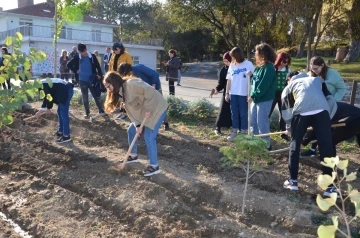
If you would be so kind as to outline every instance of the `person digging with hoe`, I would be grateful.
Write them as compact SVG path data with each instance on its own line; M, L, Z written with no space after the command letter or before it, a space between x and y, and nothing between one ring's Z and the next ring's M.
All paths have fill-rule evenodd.
M149 176L161 173L158 163L158 158L156 138L160 127L166 116L168 105L166 101L160 93L154 88L140 79L133 77L126 77L122 78L118 72L111 71L106 74L103 82L108 91L105 103L105 110L110 113L120 102L124 103L128 116L131 121L131 123L127 130L128 136L128 141L130 148L135 137L137 137L144 132L144 136L149 160L149 164L144 171L144 176ZM132 148L129 156L126 161L126 163L132 163L139 162L138 158L137 149L138 139L136 138L136 141ZM143 128L140 126L144 119L146 118Z

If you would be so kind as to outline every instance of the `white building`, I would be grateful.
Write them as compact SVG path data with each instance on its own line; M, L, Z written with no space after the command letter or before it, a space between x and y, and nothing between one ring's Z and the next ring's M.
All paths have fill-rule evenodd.
M53 73L54 51L54 47L53 43L55 22L54 21L55 7L53 1L49 0L45 3L35 4L33 0L18 0L18 8L5 11L0 10L0 43L3 44L7 36L13 36L17 32L21 32L23 36L23 44L22 51L27 53L31 47L44 51L47 55L46 61L41 63L34 63L32 69L34 75L40 75L44 73ZM97 49L101 57L106 51L106 47L112 47L113 41L113 29L118 26L102 20L93 18L89 16L84 16L82 24L65 24L59 37L57 49L57 57L60 58L61 50L66 49L69 53L73 47L80 43L86 44L88 51L92 52ZM141 63L155 70L156 69L158 50L164 50L161 40L150 39L145 43L130 43L122 42L133 59L133 64ZM59 71L59 64L56 70Z

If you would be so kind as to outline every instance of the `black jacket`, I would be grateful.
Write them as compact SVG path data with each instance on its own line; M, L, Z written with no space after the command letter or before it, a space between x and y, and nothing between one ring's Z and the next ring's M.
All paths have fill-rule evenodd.
M73 84L67 82L60 79L51 79L53 84L53 85L50 89L50 87L46 79L42 79L44 80L41 80L43 85L43 89L46 95L50 94L53 100L51 101L47 100L46 96L43 100L43 103L41 107L42 108L52 109L54 103L57 104L65 104L68 99L69 95L68 96L69 87L73 87Z
M103 75L100 64L99 63L95 55L93 54L91 54L92 68L92 72L94 75L98 75L102 77ZM67 65L67 66L72 72L76 72L77 73L79 69L80 61L79 55L75 55L74 58L71 59Z

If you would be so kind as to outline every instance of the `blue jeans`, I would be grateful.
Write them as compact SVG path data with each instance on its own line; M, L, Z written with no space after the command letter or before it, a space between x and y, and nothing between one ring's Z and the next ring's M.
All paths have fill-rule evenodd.
M270 112L273 100L257 103L252 103L251 106L251 120L250 124L252 131L253 135L270 133L270 121L268 116ZM261 137L264 139L268 141L268 147L270 147L270 136L266 136L268 137Z
M231 111L232 127L234 131L240 130L242 132L247 132L248 128L248 107L247 96L234 95L230 95L230 107Z
M73 96L74 90L73 92L73 88L70 84L68 87L68 97L67 101L63 104L58 104L58 108L57 111L59 124L58 128L58 132L66 136L70 135L70 125L69 112L70 102Z
M155 126L153 131L149 128L144 126L143 131L145 143L146 143L147 151L148 156L150 165L154 167L158 166L157 147L156 140L158 133L160 127L166 116L167 112L166 110L160 117ZM132 141L136 134L136 129L135 124L131 123L127 131L128 133L128 139L129 147L132 142ZM131 153L137 153L138 140L137 140L132 149Z

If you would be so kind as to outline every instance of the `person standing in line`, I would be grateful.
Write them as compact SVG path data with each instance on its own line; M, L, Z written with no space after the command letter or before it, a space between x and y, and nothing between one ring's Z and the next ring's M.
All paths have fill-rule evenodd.
M253 135L270 133L270 124L269 115L271 108L272 103L274 99L277 86L276 73L275 69L274 64L276 58L276 54L271 46L265 43L261 43L255 47L255 58L257 67L255 68L254 72L248 71L248 75L252 75L251 80L251 92L248 101L252 105L250 110L251 114L251 127ZM271 150L270 136L262 138L268 141L268 149Z
M108 72L109 68L109 62L111 58L112 54L111 52L111 48L109 47L107 47L106 52L106 54L104 54L103 61L104 61L104 65L105 73Z
M232 61L229 67L228 72L226 77L228 81L227 82L225 100L230 103L232 126L233 131L232 131L231 135L227 137L227 141L233 141L238 133L248 134L248 104L247 99L249 95L248 86L247 71L254 72L254 66L250 61L246 60L242 49L238 47L234 47L230 52L231 58L232 56Z
M288 74L291 79L289 83L282 92L282 104L281 108L283 118L286 123L286 127L291 136L289 155L289 177L283 184L284 188L294 191L299 190L298 183L298 177L300 153L300 147L304 136L309 126L313 128L317 136L320 152L320 160L324 162L324 158L336 156L332 142L331 123L331 119L337 111L337 104L330 92L329 92L323 79L319 77L309 77L304 73L299 73L295 71ZM330 185L326 190L323 195L329 197L333 192L337 192L336 186ZM333 169L326 166L322 165L322 173L332 177Z
M182 62L180 57L178 57L179 61L179 65L178 74L177 86L181 86L181 83L180 85L181 81L181 74Z
M98 61L95 55L88 52L85 44L80 43L78 46L78 49L80 53L79 55L74 57L68 64L68 68L74 72L78 72L79 76L79 83L82 95L85 112L84 119L90 119L90 111L88 94L90 89L90 91L93 97L98 108L100 115L104 116L106 115L104 111L100 96L96 94L93 86L97 80L101 82L102 76L102 71Z
M168 53L170 58L169 59L167 62L163 62L163 65L166 66L166 81L170 82L169 83L169 95L171 95L175 96L175 89L174 82L178 80L179 65L180 65L179 59L180 58L176 57L176 52L174 49L170 49Z
M149 68L142 64L138 64L133 66L131 64L125 63L121 63L119 67L118 66L118 71L121 77L126 78L130 78L137 77L141 79L148 84L153 87L160 93L162 94L161 82L160 81L159 75L156 71ZM167 115L164 120L164 129L166 130L170 130L169 125L167 117Z
M280 116L279 120L280 122L280 130L282 131L286 131L286 126L285 122L282 117L281 112L281 94L286 85L287 79L287 74L291 71L289 67L291 63L291 59L290 55L285 52L282 52L277 55L274 66L275 66L277 82L277 86L274 100L273 101L269 115L269 120L271 117L271 115L276 105L278 105L279 112ZM285 140L286 141L290 141L289 135L285 134L281 134L281 138Z
M327 66L322 57L314 56L310 61L310 67L311 71L308 74L314 77L317 76L321 77L324 80L327 87L330 92L334 97L337 102L342 100L345 94L347 89L344 80L337 71ZM301 156L312 156L310 157L316 156L317 152L316 147L317 149L317 143L313 143L309 149L305 151L301 152Z
M218 85L216 86L214 94L216 95L220 92L223 91L222 99L221 100L219 110L215 124L216 126L215 133L216 135L220 135L222 134L221 129L221 127L225 127L228 128L232 126L230 103L225 100L226 90L227 81L226 77L228 72L228 69L232 60L232 56L231 58L230 53L229 51L223 54L223 61L224 65L220 71L218 82Z
M69 79L69 70L67 66L67 64L69 61L68 52L66 50L62 50L61 56L59 61L60 63L60 69L61 79L68 81Z
M149 164L144 171L144 176L150 176L161 173L161 171L158 164L157 139L159 129L166 116L168 105L166 101L158 91L142 80L130 77L131 78L122 78L119 73L110 71L105 75L104 84L108 91L107 97L105 103L105 108L107 112L110 112L117 107L119 101L123 102L130 119L132 123L130 125L127 131L128 135L128 142L130 146L137 133L139 135L144 134L144 138L147 150L147 154L149 159ZM136 142L132 149L129 157L126 163L132 163L139 162L137 152L139 139ZM140 127L141 124L145 117L146 121L143 128Z
M2 52L2 56L1 60L0 67L2 66L6 66L4 64L4 59L5 61L4 55L12 55L7 51L9 50L5 47L3 47L1 48ZM6 82L2 83L2 86L4 90L9 89L7 90L11 90L11 86L10 79L9 77L7 80L6 78Z
M70 53L68 57L69 57L69 62L76 56L80 55L79 54L77 50L77 46L73 46L72 48L72 52ZM73 73L71 75L74 85L77 85L79 82L79 76L77 72L70 71Z
M38 118L45 114L50 114L54 103L58 105L57 113L58 117L58 128L55 134L57 143L63 143L71 141L70 130L70 120L69 113L70 103L73 96L73 84L57 78L52 78L51 80L53 85L50 87L46 79L41 80L43 86L43 90L46 95L48 94L52 96L52 101L49 101L46 96L44 97L42 106L39 110L34 116Z
M121 63L127 63L131 65L132 65L132 58L131 56L126 50L122 43L116 42L115 42L112 49L113 51L112 56L110 59L109 63L109 67L108 71L113 71L117 72L118 68ZM114 119L119 120L123 120L127 118L126 111L124 108L120 108L120 114Z

